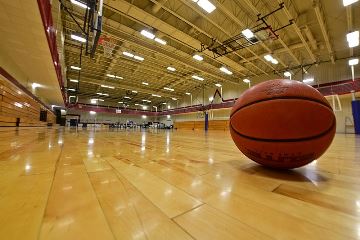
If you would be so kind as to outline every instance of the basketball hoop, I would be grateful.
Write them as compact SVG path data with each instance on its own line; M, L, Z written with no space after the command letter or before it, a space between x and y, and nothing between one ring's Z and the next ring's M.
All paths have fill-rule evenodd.
M116 45L116 39L111 38L105 35L99 38L99 42L98 42L103 48L104 56L108 58L111 58L112 56L112 52L114 49Z

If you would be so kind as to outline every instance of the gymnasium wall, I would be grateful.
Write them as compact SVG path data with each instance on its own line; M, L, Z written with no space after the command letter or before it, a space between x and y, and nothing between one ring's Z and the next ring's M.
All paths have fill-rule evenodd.
M335 97L335 108L336 108L334 112L336 117L337 125L337 133L354 133L353 121L351 103L352 98L350 93L344 95L340 95L339 98L341 106L341 110L340 112L337 99ZM195 126L200 126L201 122L204 123L204 116L202 112L195 112L193 113L189 113L176 115L172 115L171 118L174 122L175 126L181 129L191 129ZM228 121L231 109L226 107L225 109L221 109L211 110L209 113L209 128L211 131L211 121L213 125L222 125L224 121ZM333 101L332 97L327 97L327 99L332 106ZM165 116L159 117L159 121L163 121L167 117ZM356 93L356 97L360 99L360 93ZM222 127L218 127L219 129L223 129Z
M47 126L48 123L56 123L56 118L54 114L35 99L31 96L26 93L22 90L11 83L4 77L0 74L0 127L22 126L26 127L33 126ZM47 118L46 121L40 121L40 111L46 111Z
M92 115L87 111L81 111L73 109L69 109L71 110L68 110L67 114L71 114L80 115L80 120L81 122L90 123L94 123L96 117L96 122L99 123L116 123L120 122L121 123L125 123L128 121L132 121L135 123L139 124L146 123L150 121L154 121L157 119L148 116L145 120L141 115L128 115L122 114L102 113L97 113L96 115Z

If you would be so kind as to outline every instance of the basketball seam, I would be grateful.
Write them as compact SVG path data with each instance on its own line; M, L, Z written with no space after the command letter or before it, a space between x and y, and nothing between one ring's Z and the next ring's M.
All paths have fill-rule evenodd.
M242 109L251 105L262 102L266 101L279 100L283 100L281 99L288 100L303 100L315 102L327 107L328 108L332 111L333 111L331 107L331 106L328 105L321 101L315 100L317 99L302 97L304 98L298 97L274 97L272 98L268 98L255 101L249 103L242 106L230 115L230 118L236 113Z
M250 139L255 141L272 142L298 142L312 140L318 138L319 138L325 135L335 128L336 121L334 121L334 117L330 128L319 134L314 136L302 138L298 138L280 139L271 139L261 138L251 137L240 133L233 127L231 121L230 123L230 127L233 131L239 135L244 138Z

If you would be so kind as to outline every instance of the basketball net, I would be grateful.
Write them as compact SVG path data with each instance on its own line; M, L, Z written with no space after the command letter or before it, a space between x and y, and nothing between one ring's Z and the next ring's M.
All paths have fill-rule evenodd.
M99 46L100 44L103 48L104 56L108 58L111 58L112 56L112 52L114 49L116 45L116 40L111 38L107 36L101 36L99 40Z

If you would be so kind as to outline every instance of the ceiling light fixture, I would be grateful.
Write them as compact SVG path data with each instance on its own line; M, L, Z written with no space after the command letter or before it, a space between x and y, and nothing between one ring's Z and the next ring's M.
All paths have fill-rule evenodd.
M123 101L120 101L117 103L122 104L123 104Z
M106 93L102 93L98 92L97 94L103 96L108 96L110 95Z
M191 77L197 80L203 81L205 79L196 75L194 75Z
M174 89L166 87L164 87L164 89L170 91L174 91Z
M155 37L156 36L152 33L146 30L141 30L140 34L141 32L141 36L142 35L150 39L154 39Z
M291 77L292 75L289 71L285 71L287 72L284 72L284 76L287 77Z
M143 85L148 85L150 84L146 82L142 82Z
M123 97L126 99L132 99L130 97L126 96Z
M177 70L173 67L169 66L168 68L167 66L167 70L172 71L173 71L173 72Z
M243 82L245 83L249 83L252 82L248 79L243 79Z
M135 56L131 53L125 51L124 50L123 55L130 57L134 57Z
M242 34L248 39L250 39L254 37L254 33L249 29L246 29L242 31Z
M276 65L277 64L279 63L278 60L277 60L274 58L269 54L268 54L264 56L265 60L266 60Z
M85 9L88 8L89 10L89 7L85 4L81 2L75 0L71 0L71 4L72 2L73 4Z
M133 90L130 92L135 93L139 93L137 91Z
M106 76L113 78L117 77L116 76L112 74L106 74Z
M77 91L75 89L71 88L69 88L68 91L74 91L72 92Z
M159 38L155 38L154 40L159 43L163 45L166 45L168 43L164 40Z
M197 54L193 55L193 58L198 61L202 61L203 59L204 58L200 55Z
M115 76L115 78L119 79L123 79L123 77L119 76Z
M310 83L314 81L314 78L306 78L308 79L304 79L303 82L306 83Z
M152 94L152 96L157 97L161 98L160 97L162 96L156 94Z
M208 13L209 13L213 12L216 8L215 5L210 2L211 1L205 0L193 0L193 2L196 2L198 6L199 6L203 9Z
M70 68L74 70L81 70L81 68L76 66L71 66Z
M359 0L343 0L343 4L345 7L350 5L358 1Z
M115 87L106 85L101 85L101 87L112 89L115 89Z
M142 61L144 60L144 58L139 56L135 55L133 58L137 60Z
M346 36L347 41L349 46L349 48L351 48L355 47L359 45L359 31L355 31L348 33Z
M229 75L232 75L233 73L225 67L221 67L220 70L221 71Z
M222 87L222 85L218 83L214 85L217 87Z
M176 98L172 98L172 100L174 100L175 101L179 99Z
M88 112L92 115L95 115L97 113L94 111L90 111Z
M86 39L80 36L73 34L71 34L71 39L84 43L86 42Z
M355 59L350 59L348 62L349 66L354 66L358 64L359 63L359 59L357 58L353 58Z
M192 94L188 92L184 93L187 95L191 95Z
M77 82L75 83L80 82L78 80L74 79L69 79L70 82Z

